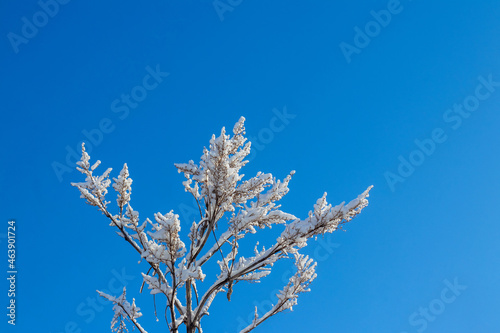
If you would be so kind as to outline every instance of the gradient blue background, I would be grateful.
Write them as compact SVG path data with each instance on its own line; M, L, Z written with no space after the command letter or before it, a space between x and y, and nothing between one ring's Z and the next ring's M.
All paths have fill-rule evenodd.
M231 128L241 115L245 116L248 136L257 138L269 128L275 109L297 115L260 150L243 172L250 176L260 170L284 179L290 170L297 170L282 209L303 218L325 190L333 204L352 199L373 183L369 207L343 231L311 244L304 252L321 257L311 292L301 296L293 312L275 316L254 332L417 332L408 317L440 296L445 279L468 286L466 290L424 329L428 332L499 332L500 220L498 216L500 88L455 130L443 118L445 111L474 93L480 75L500 82L500 3L496 1L401 1L402 10L348 64L339 47L340 42L353 43L355 25L361 27L373 19L369 11L387 9L387 1L243 1L220 19L211 1L70 1L16 53L7 37L10 32L21 34L22 16L30 19L41 9L36 1L4 1L0 4L1 180L1 270L6 271L6 234L8 218L17 219L18 315L16 327L6 325L6 279L0 283L2 332L108 332L112 313L110 304L94 312L85 303L111 284L117 285L113 272L126 270L129 298L135 297L145 316L139 321L150 332L165 332L161 297L157 298L160 323L154 321L152 296L139 293L143 264L137 265L138 255L114 233L107 220L92 207L86 205L70 182L84 179L77 171L65 172L60 182L52 166L54 162L65 163L67 145L75 150L84 138L82 131L96 129L102 119L109 118L114 126L91 151L92 160L99 159L116 174L127 161L133 180L132 204L143 220L157 212L185 209L193 204L173 163L198 160L212 133L219 134L222 126ZM232 332L251 315L255 304L267 304L272 290L281 287L291 263L276 265L274 275L258 285L236 287L231 304L220 294L203 323L205 332ZM443 128L448 138L392 192L383 173L397 173L400 155L406 158L416 149L414 139L425 140L435 128ZM148 65L171 74L122 120L110 104L142 83ZM279 228L259 236L262 244L272 241ZM188 229L190 214L183 214L183 233Z

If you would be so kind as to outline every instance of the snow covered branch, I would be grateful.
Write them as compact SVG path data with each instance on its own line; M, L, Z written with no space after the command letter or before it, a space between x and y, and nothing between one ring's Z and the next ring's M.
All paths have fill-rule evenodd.
M116 332L120 333L124 332L128 332L128 329L126 328L125 319L130 320L141 333L147 333L139 324L136 319L142 316L142 313L140 313L140 308L135 305L135 298L131 305L126 299L126 289L124 286L123 293L118 297L114 297L107 294L103 292L97 291L99 295L105 298L110 301L114 304L113 310L115 314L111 323L111 328L112 332ZM116 327L114 326L119 325Z
M125 239L148 265L147 272L141 274L151 294L164 297L169 332L178 332L179 325L185 325L187 333L202 332L201 319L208 314L213 301L220 292L225 293L229 301L236 284L247 282L257 283L272 272L272 267L279 260L286 259L294 255L297 271L277 296L278 300L271 310L261 317L256 314L252 323L241 332L249 332L273 315L292 308L297 302L298 295L309 290L309 285L315 278L315 262L298 252L311 238L335 231L354 218L367 206L370 187L352 201L333 206L326 201L326 193L316 202L306 218L302 219L281 210L279 202L289 191L288 186L295 172L293 171L281 181L270 174L259 172L254 176L245 180L240 171L247 162L251 144L245 137L244 117L234 125L232 137L223 127L220 136L212 136L209 147L204 149L199 163L192 162L175 164L179 172L184 174L183 188L193 196L200 212L200 219L191 223L188 246L181 239L181 223L178 215L172 212L154 214L154 223L147 217L141 224L138 212L131 207L132 180L126 163L117 178L113 178L112 187L117 193L115 214L110 212L106 198L111 181L109 177L112 170L108 169L101 175L95 175L95 170L100 164L100 160L91 165L89 156L82 144L82 156L77 168L85 177L85 181L71 184L79 189L81 196L89 204L96 207L110 220L110 225L116 228L119 236ZM118 332L126 330L124 318L130 321L142 332L147 332L135 321L141 314L133 301L131 305L125 301L125 289L121 296L115 297L100 293L115 304L112 330ZM242 257L239 250L245 236L273 226L283 229L274 243L260 249L255 245L254 256ZM205 279L204 266L210 262L218 265L220 272L210 286L203 287ZM185 304L181 302L180 298L185 298Z
M259 318L257 312L257 306L255 309L255 314L253 322L241 331L239 333L246 333L251 331L267 319L278 313L288 309L292 310L292 307L297 304L298 294L311 291L308 287L309 285L316 277L315 269L316 265L313 260L306 256L296 253L295 255L295 266L297 267L297 271L289 280L288 284L276 295L278 298L278 303L272 307L269 311Z

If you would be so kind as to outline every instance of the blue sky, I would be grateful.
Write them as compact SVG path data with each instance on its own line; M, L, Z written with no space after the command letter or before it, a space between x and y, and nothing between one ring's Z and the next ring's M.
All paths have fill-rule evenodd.
M96 290L119 290L124 284L143 310L142 324L150 333L165 330L161 300L157 301L160 322L154 320L152 295L139 294L142 266L133 250L117 236L102 215L84 203L70 183L83 179L71 166L81 141L87 139L92 160L99 159L116 174L127 161L133 181L132 203L143 219L172 209L182 217L185 232L192 216L192 203L173 164L198 159L213 133L219 134L222 126L231 128L241 115L246 117L247 133L257 150L243 172L250 176L261 170L283 179L291 170L297 170L281 208L303 218L325 190L331 203L351 200L373 183L369 207L345 229L311 243L304 252L318 259L317 278L292 313L278 314L254 332L302 332L310 329L327 332L499 332L500 222L495 208L499 200L500 50L500 2L491 0L435 3L420 0L382 1L218 1L85 2L4 1L0 6L1 110L1 250L6 253L7 220L17 220L17 325L8 325L5 313L0 326L10 332L107 332L112 315L110 304L98 304ZM251 317L255 304L264 309L273 301L272 291L281 288L291 263L276 265L274 274L259 285L237 286L230 304L222 295L214 302L210 316L204 319L205 332L234 332ZM6 313L8 284L2 279L2 307ZM260 234L262 243L271 241L278 230Z

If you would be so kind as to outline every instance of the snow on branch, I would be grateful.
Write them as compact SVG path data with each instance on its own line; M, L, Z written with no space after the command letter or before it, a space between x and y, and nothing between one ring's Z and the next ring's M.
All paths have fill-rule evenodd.
M117 192L115 213L109 210L106 198L111 181L109 177L111 168L98 175L94 174L101 161L92 164L83 144L82 155L77 168L85 177L85 182L73 183L87 203L98 208L110 221L110 225L117 228L117 233L131 245L148 265L146 273L141 274L151 293L164 299L169 332L177 333L180 325L185 325L188 333L201 332L201 319L208 314L213 301L220 292L225 293L229 301L236 284L243 282L257 283L270 274L275 263L279 260L290 258L293 253L297 271L278 295L278 302L272 309L261 317L256 316L253 322L241 332L249 332L268 318L297 304L298 295L309 290L309 284L314 280L316 264L310 258L297 253L310 239L338 229L358 215L367 204L371 186L352 201L334 206L326 201L326 193L318 199L306 218L302 219L281 210L279 202L289 191L289 186L295 170L281 180L268 173L258 172L255 176L245 179L240 171L248 162L245 158L249 155L251 144L245 137L244 117L240 117L230 136L223 127L219 136L213 135L208 148L204 148L200 161L174 164L179 172L184 174L183 188L193 196L200 214L200 220L192 221L186 245L180 238L181 222L178 215L173 212L154 214L154 222L147 218L141 222L138 212L133 209L131 203L132 184L127 163L113 180L112 188ZM145 332L136 321L140 313L134 302L130 304L125 301L125 290L118 299L100 292L100 295L114 302L115 315L112 325L114 331L121 332L126 329L123 318L128 318L141 332ZM253 256L245 257L240 254L239 250L248 234L256 234L259 230L274 227L283 228L275 242L259 249L256 244ZM211 285L204 287L205 275L202 269L214 256L220 271Z
M334 207L326 202L326 191L322 197L317 200L313 210L309 212L308 218L304 220L296 220L286 226L285 230L276 241L283 246L283 251L291 252L295 252L294 248L300 248L307 245L307 240L311 237L324 234L328 232L331 233L344 224L348 222L358 214L360 213L362 209L368 205L367 198L372 187L371 186L357 197L346 205L342 203Z
M124 286L123 293L118 297L114 297L100 291L97 291L100 296L105 298L110 301L114 304L113 308L114 316L111 322L111 328L112 332L122 333L123 332L128 332L126 325L125 320L128 320L133 323L138 330L143 333L147 333L139 324L136 319L142 316L142 313L140 313L140 308L135 305L135 298L131 305L126 299L126 289Z
M192 160L187 164L183 163L175 164L179 172L183 172L187 179L184 183L186 191L192 193L196 198L203 197L205 204L205 208L211 220L218 220L225 212L234 211L234 203L238 201L238 197L242 194L236 191L238 183L244 176L239 174L240 169L248 162L243 160L250 152L250 143L245 143L246 139L243 135L245 132L243 116L233 128L234 137L230 137L223 128L219 137L212 136L210 143L209 149L205 148L199 165L196 165ZM193 180L195 183L195 187L189 187ZM197 188L201 188L201 192L199 195Z
M110 167L100 176L94 176L93 171L102 163L98 160L91 167L89 161L90 157L85 150L84 143L82 143L82 159L75 164L79 165L76 169L86 176L85 182L75 183L71 183L71 185L77 187L81 193L81 198L86 199L88 204L95 206L101 209L105 209L108 202L105 201L105 196L111 183L109 175L112 170Z
M293 306L297 304L297 299L299 294L311 291L308 287L311 282L316 278L315 268L316 264L313 259L298 253L294 253L295 261L295 265L297 269L296 273L290 277L288 284L277 294L278 302L269 311L259 318L257 313L257 307L255 307L255 314L254 319L250 325L239 332L241 333L245 333L249 332L255 328L268 318L278 313L288 309L293 310Z
M175 271L174 263L177 259L183 257L185 253L185 245L181 240L179 236L180 229L180 222L177 214L173 214L172 211L164 215L160 213L155 213L155 219L157 223L150 223L154 231L148 231L147 234L152 238L148 242L145 250L142 255L144 257L149 261L157 264L161 262L166 263L171 273Z
M128 204L130 200L132 179L129 176L128 168L126 162L122 169L118 178L113 178L114 183L113 187L118 193L117 204L121 213L124 207Z

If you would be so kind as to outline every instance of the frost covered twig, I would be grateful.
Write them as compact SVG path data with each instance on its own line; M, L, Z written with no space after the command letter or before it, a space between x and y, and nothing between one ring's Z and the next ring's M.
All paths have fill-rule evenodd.
M309 285L316 277L315 269L316 263L307 256L295 253L295 264L297 268L297 272L290 278L288 284L277 295L278 299L278 303L272 307L269 311L259 318L257 312L257 307L255 307L255 314L253 322L241 331L239 333L246 333L251 331L267 319L278 313L288 309L292 310L292 307L297 304L298 295L301 293L311 291L308 287Z
M181 224L178 215L172 212L154 214L154 223L148 218L140 224L139 213L130 205L132 180L129 176L129 167L125 164L118 177L113 179L113 188L117 193L117 213L113 214L108 209L106 198L111 181L109 177L111 169L98 176L93 173L101 161L92 164L82 144L82 156L77 169L86 176L85 181L71 184L80 190L81 196L91 205L96 207L111 221L110 225L116 227L118 235L126 240L149 266L143 277L143 282L153 295L159 294L165 296L165 312L169 331L177 333L180 325L185 325L187 333L202 332L201 319L205 316L218 293L225 292L228 300L239 282L257 282L271 273L274 263L294 255L297 272L279 294L277 304L260 318L256 313L254 321L241 332L249 332L270 317L295 305L299 294L309 291L308 286L316 276L314 272L316 264L312 260L298 252L311 238L335 231L354 218L368 203L369 188L351 202L333 206L326 201L326 193L317 200L307 218L301 219L283 211L278 203L289 191L288 185L294 174L294 170L281 181L269 174L258 172L254 177L244 180L240 170L247 163L245 159L250 152L250 144L245 137L244 117L234 125L232 138L223 128L219 137L212 136L209 148L205 148L198 165L192 161L174 165L185 176L184 189L194 197L200 213L200 220L192 222L188 237L190 241L187 246L180 238ZM240 244L247 234L280 225L283 230L274 243L260 249L255 245L254 255L246 258L239 253ZM122 318L124 314L139 328L135 320L139 315L134 303L127 305L124 293L117 298L100 293L105 297L115 302L115 315L112 326L117 330L124 329ZM200 289L197 284L203 285L205 278L203 267L209 263L215 255L220 272L210 286ZM184 305L179 298L185 298Z
M141 333L147 333L136 320L136 318L142 317L142 313L140 313L140 308L135 305L135 298L131 305L126 299L126 288L124 287L122 295L117 298L100 291L97 291L99 295L105 298L110 301L114 304L113 309L115 314L111 323L111 330L118 333L127 332L129 331L126 327L125 320L126 319L130 320ZM118 323L118 327L114 327L117 325Z

